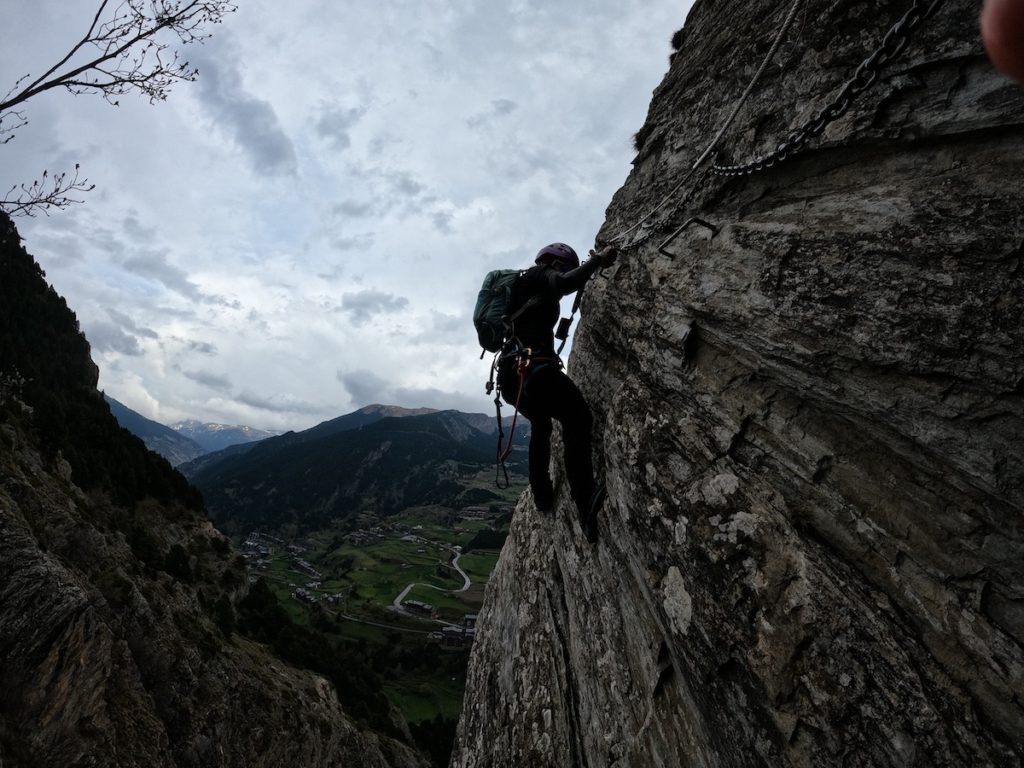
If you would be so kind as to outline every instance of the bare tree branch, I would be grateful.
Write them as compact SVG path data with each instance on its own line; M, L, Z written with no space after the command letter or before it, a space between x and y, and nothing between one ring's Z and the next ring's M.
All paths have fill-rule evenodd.
M233 0L122 0L107 16L111 0L101 0L88 30L53 66L24 86L31 75L20 77L0 100L0 147L12 140L16 131L29 124L25 112L14 108L43 92L60 87L75 95L97 94L115 106L120 96L136 90L148 97L151 103L164 100L175 82L195 80L198 69L180 58L172 44L185 45L201 41L209 36L208 28L236 9ZM94 186L80 179L77 164L73 176L63 173L50 177L44 172L43 178L30 183L12 186L5 199L0 200L0 209L12 215L31 215L51 207L61 208L78 201L68 194L90 191Z
M168 62L160 56L171 45L157 36L164 30L174 34L182 45L201 41L210 35L202 30L209 25L220 23L225 14L235 10L235 5L228 0L124 0L108 21L98 23L108 0L103 0L89 30L60 61L24 88L0 102L0 114L46 90L63 87L77 93L94 92L102 94L108 101L133 89L139 90L153 101L163 100L174 82L194 80L198 70L187 62L180 62L176 52ZM94 58L60 72L81 51L91 45L99 53ZM103 79L97 77L98 72L107 76Z
M48 215L51 207L64 208L71 204L83 202L68 196L77 192L84 193L96 188L85 178L80 178L80 168L76 163L73 176L69 177L66 171L50 177L48 171L44 170L41 178L30 183L12 186L4 199L0 200L0 208L12 216L22 215L33 217L40 211ZM15 197L10 197L20 188L21 192Z
M15 131L25 126L28 122L23 112L16 110L11 110L6 113L0 115L0 145L6 144L14 138Z

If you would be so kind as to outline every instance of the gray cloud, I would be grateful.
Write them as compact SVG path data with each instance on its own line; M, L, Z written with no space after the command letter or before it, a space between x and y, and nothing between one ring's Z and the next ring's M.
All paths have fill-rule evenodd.
M143 352L137 337L126 332L120 327L112 323L99 322L90 324L87 330L87 338L92 348L101 351L112 351L131 356L141 356Z
M135 215L130 215L123 220L123 228L126 235L133 240L145 243L152 242L153 238L157 235L157 229L144 226Z
M432 310L429 323L424 327L414 334L408 337L412 341L418 344L445 345L477 345L476 336L470 318L464 315L451 315Z
M159 335L153 330L147 327L138 326L131 317L112 308L107 308L106 311L109 317L119 326L134 335L154 339L159 338Z
M122 263L126 269L136 275L160 282L166 287L194 300L202 300L204 296L196 284L192 283L184 271L168 262L166 251L147 251L127 259Z
M271 104L246 92L232 46L222 42L229 38L222 36L217 39L223 43L216 48L220 56L215 56L211 46L193 53L193 61L200 66L201 75L198 80L200 98L216 121L248 156L256 173L263 175L291 175L297 172L297 159L294 146L284 131Z
M521 182L529 179L539 173L548 173L557 176L564 160L559 153L552 148L537 144L531 145L524 145L516 141L506 153L494 156L495 172L500 175L508 182Z
M184 371L183 369L182 374L187 378L211 389L223 392L230 392L233 386L230 380L223 376L201 371Z
M355 406L360 407L375 403L387 403L391 398L389 394L389 386L386 381L370 370L360 369L349 372L338 371L336 377L349 394Z
M354 325L362 325L377 314L398 312L408 306L408 299L391 294L372 290L367 290L354 293L344 293L339 310L349 314Z
M422 213L429 206L437 201L437 196L429 192L428 186L419 180L409 171L379 166L355 166L348 169L353 179L361 183L360 188L365 191L369 190L371 199L361 201L347 200L332 206L332 213L339 216L359 218L382 215L397 209L400 213L405 215Z
M351 146L350 130L365 113L364 109L355 108L351 109L344 109L332 108L325 111L316 123L316 132L337 150L344 150Z
M332 207L331 212L339 216L346 218L365 218L369 216L373 213L374 206L372 202L362 201L346 200L337 204Z
M449 315L433 310L431 312L431 331L434 336L447 336L471 334L473 333L469 330L472 326L467 317L459 315Z
M217 350L216 346L210 343L193 340L187 340L186 343L190 351L196 352L200 354L209 355L217 355Z
M36 252L41 262L45 259L46 269L75 269L85 258L85 248L80 234L54 234L43 231L33 237L32 241L33 245L32 250Z
M393 190L404 197L415 198L419 196L425 191L426 186L414 179L409 172L393 171L384 174L385 179L391 184Z
M450 212L444 211L439 211L432 214L431 217L436 230L444 234L452 234L454 230L452 225L454 218Z
M93 348L102 351L112 351L131 356L141 356L143 352L139 338L159 339L159 334L147 327L140 326L128 315L112 308L107 308L106 312L111 322L100 321L89 324L87 335L88 340Z
M329 241L332 248L343 252L370 248L373 244L375 239L374 233L364 233L348 237L343 237L339 236L333 237Z
M472 116L466 120L466 124L470 127L475 128L490 122L495 119L506 116L518 109L518 104L510 99L501 98L491 101L491 109Z
M244 392L233 398L239 403L262 410L278 413L313 415L320 415L323 408L298 399L289 394L279 394L268 397L249 392Z
M252 309L247 315L247 324L250 329L256 330L265 335L269 334L270 330L270 327L266 320L262 317L256 309Z
M368 148L368 154L372 157L379 157L387 155L390 149L396 145L401 144L401 140L393 134L387 133L376 135L371 141Z

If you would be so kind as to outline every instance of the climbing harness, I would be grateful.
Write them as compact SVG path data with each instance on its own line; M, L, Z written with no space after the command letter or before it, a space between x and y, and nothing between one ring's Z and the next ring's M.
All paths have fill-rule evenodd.
M508 488L510 483L506 463L512 452L516 425L521 402L527 381L530 376L550 364L556 364L561 368L563 363L557 355L553 357L535 355L531 347L522 347L514 338L504 349L495 354L491 367L490 376L485 388L488 395L495 393L494 401L496 408L497 432L498 431L495 486L501 489ZM500 391L496 391L495 375L504 360L514 359L517 377L517 390L515 400L513 417L506 444L501 413L502 404Z

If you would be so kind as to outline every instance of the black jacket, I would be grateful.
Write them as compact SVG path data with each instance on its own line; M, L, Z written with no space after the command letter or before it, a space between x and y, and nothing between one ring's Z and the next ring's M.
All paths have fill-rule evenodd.
M554 328L559 318L559 301L562 297L580 290L601 265L598 260L591 258L575 269L563 274L549 265L536 265L519 277L512 289L510 304L513 312L535 296L539 297L538 301L524 311L513 323L512 336L517 339L523 347L531 348L535 354L555 356Z

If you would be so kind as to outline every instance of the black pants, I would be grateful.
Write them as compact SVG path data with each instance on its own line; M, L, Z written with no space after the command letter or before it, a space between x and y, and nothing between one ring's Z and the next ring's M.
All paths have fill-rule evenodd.
M572 497L581 513L588 509L594 490L594 481L591 454L592 417L590 409L578 388L556 363L534 363L527 370L522 391L519 395L519 377L513 361L499 369L498 385L504 400L515 407L518 398L520 412L532 423L528 462L530 484L537 499L551 496L551 481L548 469L550 456L550 442L553 419L562 423L565 467Z

